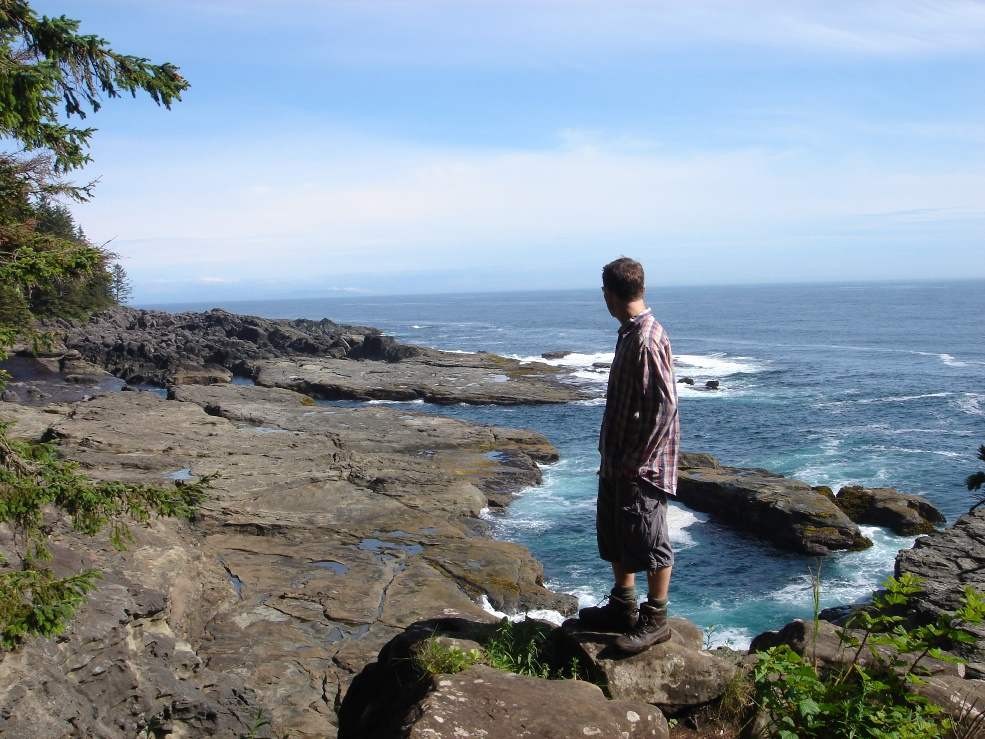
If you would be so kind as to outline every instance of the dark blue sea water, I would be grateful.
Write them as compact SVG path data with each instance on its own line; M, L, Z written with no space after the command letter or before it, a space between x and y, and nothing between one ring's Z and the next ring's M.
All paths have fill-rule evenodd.
M961 480L977 467L974 450L985 440L985 282L662 288L651 290L648 302L671 336L681 376L722 381L719 393L681 388L681 423L685 449L711 452L727 464L765 467L815 484L889 486L926 496L953 520L970 505ZM226 309L272 317L309 317L373 325L405 341L457 351L485 351L531 358L553 349L577 352L557 363L569 369L569 379L592 388L597 400L551 407L434 407L402 403L415 410L452 415L485 423L533 428L547 435L561 451L562 461L546 470L544 486L526 492L504 515L490 517L497 535L524 544L543 562L550 584L593 603L610 587L608 567L597 559L593 530L597 435L606 376L591 364L610 359L617 325L604 309L599 290L557 292L391 297L224 303ZM808 569L817 563L800 555L784 554L676 505L670 519L678 553L672 588L672 610L710 629L715 641L742 644L757 633L811 613ZM823 605L851 602L867 595L892 569L896 551L913 540L866 527L876 544L870 551L829 556L822 563ZM170 309L214 306L165 306Z

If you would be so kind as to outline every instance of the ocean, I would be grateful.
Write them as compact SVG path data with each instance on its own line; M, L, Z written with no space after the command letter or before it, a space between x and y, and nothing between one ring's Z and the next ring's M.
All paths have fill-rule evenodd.
M985 434L985 282L714 287L659 287L649 290L648 303L669 332L677 360L678 377L693 377L695 387L679 385L683 449L713 453L725 464L767 468L814 484L888 486L925 496L953 522L972 502L962 480L979 466L974 455ZM421 402L393 404L489 424L531 428L544 434L560 449L561 462L545 468L544 485L525 491L504 513L485 513L495 536L526 545L543 564L549 587L577 595L583 604L595 604L611 587L609 567L597 558L594 529L598 434L607 372L592 365L611 360L617 327L597 290L419 296L371 296L157 306L170 310L198 310L215 307L273 318L323 318L378 327L402 341L456 351L486 351L532 360L549 351L574 352L552 363L564 368L567 380L589 387L594 399L560 406L504 407L432 406ZM818 559L782 552L673 503L669 519L677 556L671 591L671 611L704 627L710 643L745 647L752 636L811 613L810 568L817 568ZM896 552L914 541L874 527L862 527L876 545L863 552L836 554L820 561L823 607L863 600L892 571ZM700 390L706 380L720 380L719 391Z

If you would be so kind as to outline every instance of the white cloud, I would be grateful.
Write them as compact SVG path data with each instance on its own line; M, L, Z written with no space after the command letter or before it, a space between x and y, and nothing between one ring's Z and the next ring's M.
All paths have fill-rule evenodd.
M106 149L100 159L107 166L106 187L93 202L77 210L86 231L97 241L117 235L113 247L127 259L127 269L163 276L166 270L202 275L199 281L216 283L245 278L279 279L314 273L337 274L382 270L391 272L490 263L535 251L547 262L589 245L708 243L724 248L747 248L769 242L816 243L827 232L852 233L892 239L910 225L960 221L980 235L985 209L985 173L971 161L964 169L877 162L855 155L817 157L805 151L761 148L673 153L646 141L606 140L589 134L566 132L557 145L536 150L429 148L413 144L322 134L290 135L306 161L285 161L283 152L255 149L248 161L230 152L205 151L163 152L158 162L144 158L136 165ZM154 179L140 177L143 171L155 171Z

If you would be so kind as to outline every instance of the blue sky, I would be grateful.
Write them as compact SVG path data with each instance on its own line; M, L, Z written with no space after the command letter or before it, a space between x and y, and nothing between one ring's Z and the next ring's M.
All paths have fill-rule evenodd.
M183 102L166 112L145 101L114 101L89 121L98 128L88 176L101 178L94 201L74 210L89 235L119 252L142 302L220 298L596 286L600 264L624 253L644 261L651 284L686 284L985 277L985 95L985 2L839 2L551 0L140 0L34 0L39 12L82 18L84 30L109 38L116 49L178 64L192 85Z

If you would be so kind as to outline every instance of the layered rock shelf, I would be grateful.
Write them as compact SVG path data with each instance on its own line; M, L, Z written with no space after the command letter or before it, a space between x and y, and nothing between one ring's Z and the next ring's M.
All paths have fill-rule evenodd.
M932 619L942 612L955 610L958 606L965 588L970 587L985 593L985 507L981 507L959 518L952 527L918 538L911 549L899 551L895 566L896 574L911 573L923 579L923 592L916 598L915 609L922 619ZM963 655L969 660L969 674L985 679L985 628L978 627L976 642L962 648Z
M99 478L162 483L169 478L221 474L194 524L160 521L135 529L136 541L128 554L115 553L104 540L84 540L58 525L55 535L56 569L97 566L106 576L65 637L57 641L33 640L0 661L0 732L13 736L132 736L151 723L185 735L242 736L259 710L280 734L324 737L336 735L336 707L353 675L374 659L381 646L412 622L437 615L457 615L480 621L492 618L476 604L481 595L502 611L548 608L571 614L576 600L543 588L541 566L523 547L483 537L475 518L491 499L539 481L537 461L557 458L548 441L534 433L477 426L450 419L381 408L356 409L312 406L307 398L287 390L225 385L174 388L175 401L144 392L115 393L77 404L37 408L3 403L0 414L18 436L54 439L62 452Z
M277 320L238 315L217 309L205 312L173 313L119 307L99 314L86 323L54 322L47 326L61 346L102 367L115 376L132 383L152 383L163 387L184 384L227 383L234 374L256 379L259 384L296 390L322 399L389 400L425 400L437 403L505 404L534 403L562 403L586 397L576 386L559 381L560 370L543 363L526 363L486 353L464 354L402 344L372 328L339 324L329 320Z
M256 381L259 385L288 388L322 399L386 400L407 401L420 400L441 404L463 403L505 405L563 403L587 397L577 387L558 381L558 369L542 364L522 364L518 361L489 354L457 354L429 350L417 356L395 363L325 358L310 358L262 361L255 365Z
M873 543L862 535L857 525L829 498L806 483L764 470L721 466L714 458L707 455L683 455L681 462L677 498L686 506L707 513L724 523L749 532L781 548L813 555L826 555L835 550L864 549Z

